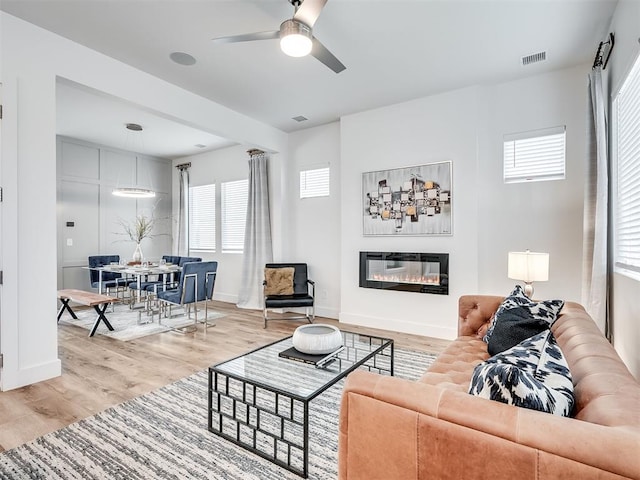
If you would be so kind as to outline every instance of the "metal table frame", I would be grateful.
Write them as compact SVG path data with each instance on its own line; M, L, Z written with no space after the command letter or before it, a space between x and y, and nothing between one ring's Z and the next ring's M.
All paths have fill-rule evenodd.
M174 275L182 270L178 265L163 267L152 265L145 267L123 266L115 266L106 265L98 267L83 267L89 270L97 270L99 274L99 282L98 293L102 294L102 276L103 272L119 273L135 278L139 286L142 281L142 277L149 275L165 275L165 281L168 274L171 278L166 284L172 283ZM137 289L135 299L136 303L141 303L141 291Z
M278 465L303 477L308 478L309 446L309 402L357 368L364 367L379 373L393 375L394 341L390 339L342 331L345 347L334 363L338 371L332 378L308 395L300 395L261 381L251 380L224 370L224 365L281 343L285 344L291 337L279 340L209 368L208 409L208 430ZM357 347L350 344L355 336L359 339L369 339L370 347L368 354L354 360L349 358ZM313 365L301 364L291 360L276 357L271 361L292 363L308 369L308 375L313 375L316 369ZM384 363L376 360L381 356L388 358Z

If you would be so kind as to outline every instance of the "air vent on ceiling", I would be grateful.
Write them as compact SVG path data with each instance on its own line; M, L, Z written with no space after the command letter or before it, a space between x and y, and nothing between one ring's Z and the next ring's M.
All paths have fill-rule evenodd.
M198 148L204 148L207 146L203 144L195 144L194 146Z
M309 119L301 115L300 116L292 117L292 119L298 122L301 122L306 121Z
M542 52L535 53L530 55L524 56L521 58L521 62L522 66L526 66L530 64L539 62L547 60L546 59L546 51L542 51Z

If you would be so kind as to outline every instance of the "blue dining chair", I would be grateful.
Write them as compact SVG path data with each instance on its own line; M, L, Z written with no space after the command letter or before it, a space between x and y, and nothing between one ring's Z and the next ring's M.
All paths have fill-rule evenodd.
M196 331L198 322L198 304L204 301L205 309L205 316L203 321L205 330L210 326L215 326L215 323L209 323L208 316L208 301L212 299L218 265L218 261L209 261L205 262L183 262L181 275L177 288L169 290L160 290L156 292L157 299L161 304L161 312L159 316L159 323L162 324L162 311L166 319L168 307L168 317L171 317L172 306L180 306L186 310L189 318L191 314L191 306L194 305L194 324L179 328L171 329L183 333Z
M122 277L121 273L111 272L102 272L102 276L97 268L107 266L113 263L119 264L120 259L119 255L97 255L88 257L88 262L91 288L96 288L110 296L110 294L112 289L116 289L116 297L118 292L126 288L127 284L127 279Z
M151 300L155 299L155 294L157 290L175 289L179 282L180 276L180 272L172 274L160 274L156 280L149 280L147 276L146 281L141 281L139 287L137 281L129 283L129 288L134 291L141 290L141 292L146 292L145 301L148 305ZM182 257L178 256L164 255L162 258L167 262L180 266L187 262L201 262L201 257ZM135 294L131 296L135 299Z

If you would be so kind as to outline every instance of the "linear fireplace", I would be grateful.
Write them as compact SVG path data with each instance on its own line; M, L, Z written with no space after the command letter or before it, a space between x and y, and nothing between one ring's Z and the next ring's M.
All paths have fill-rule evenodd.
M448 286L449 282L448 267L449 254L391 252L360 252L360 287L448 295Z

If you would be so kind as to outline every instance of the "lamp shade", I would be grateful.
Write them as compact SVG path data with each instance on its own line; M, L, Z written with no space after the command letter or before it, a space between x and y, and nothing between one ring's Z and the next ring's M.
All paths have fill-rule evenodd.
M541 281L547 281L549 268L549 253L530 252L528 250L524 252L508 252L508 278L526 282Z

